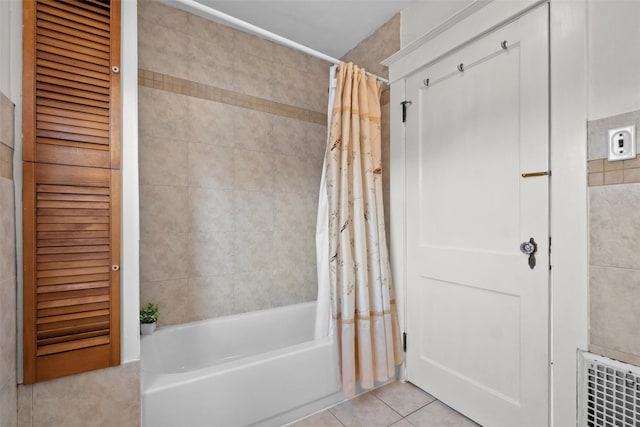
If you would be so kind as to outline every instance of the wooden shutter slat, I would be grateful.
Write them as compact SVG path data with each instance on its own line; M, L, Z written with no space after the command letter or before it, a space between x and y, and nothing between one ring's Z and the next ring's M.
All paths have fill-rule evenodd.
M49 46L58 48L65 52L63 56L71 58L80 58L87 62L101 64L105 66L109 66L110 54L109 49L104 51L101 44L99 49L87 46L90 42L80 39L76 39L60 34L55 35L46 30L39 30L37 33L37 41L36 48L42 51L44 46ZM57 53L50 50L44 50L50 53Z
M98 329L98 330L87 332L50 338L42 338L38 337L38 345L47 345L62 342L70 341L99 336L106 335L109 333L109 329Z
M54 316L77 313L85 311L90 311L108 309L110 308L110 302L100 302L98 303L90 303L79 305L72 305L49 308L42 309L38 308L37 313L38 317L47 317ZM63 338L61 341L65 341Z
M37 30L37 35L39 35L65 41L74 44L85 47L93 51L95 50L105 52L107 53L107 58L109 58L110 49L109 40L105 40L105 42L97 42L81 38L58 31L39 27Z
M37 238L43 240L51 239L70 238L76 237L77 238L105 238L109 236L110 232L109 230L101 231L78 231L75 230L71 231L53 231L37 232Z
M94 13L108 17L109 17L109 12L108 8L100 7L93 6L86 1L72 0L59 0L64 3L69 4L75 6L79 8L85 9Z
M109 274L91 274L89 275L67 276L54 277L48 278L42 278L36 279L36 284L39 286L57 285L69 283L79 283L95 281L102 281L109 280Z
M37 331L37 339L51 339L54 337L66 337L82 333L102 331L109 329L109 321L97 321L95 322L89 322L82 324L78 324L56 329L46 329Z
M51 289L58 285L51 285L40 287L43 291L38 294L37 299L38 302L45 301L57 300L80 297L105 295L109 295L108 286L79 287L83 285L81 281L75 288L64 292L60 291L53 292ZM89 283L105 283L103 282L86 282Z
M108 217L110 214L110 212L106 210L92 209L38 209L36 214L46 216L68 216L73 217L92 216L90 217L99 216L103 216Z
M62 25L51 21L41 20L39 23L38 29L47 29L58 34L71 36L80 41L86 41L95 43L99 45L109 46L110 42L109 38L78 30L73 27Z
M38 82L38 88L42 90L44 97L49 97L49 93L53 99L58 99L52 95L59 94L73 97L78 101L83 101L85 102L77 102L84 105L95 105L92 103L87 102L89 101L95 102L95 101L103 103L102 105L107 106L109 98L108 95L102 94L95 92L91 92L84 90L61 86L57 84L52 84L44 82Z
M109 124L107 124L60 116L51 115L45 114L37 114L36 117L38 123L47 123L70 126L74 127L76 133L83 129L93 129L100 130L104 132L108 135L109 128Z
M102 28L109 31L109 24L110 20L108 15L106 16L101 13L96 13L82 7L77 7L78 5L68 1L54 0L38 0L41 4L51 6L51 7L58 8L65 12L69 12L73 14L78 17L83 17L87 18L92 21L97 21L105 24ZM98 22L93 25L98 25Z
M45 138L53 140L70 141L74 141L80 143L99 144L107 146L110 144L108 138L99 137L95 136L90 136L79 134L60 132L50 130L42 129L38 129L37 132L38 137ZM51 142L54 144L56 142Z
M63 78L69 78L70 75L72 80L78 79L81 81L85 78L91 79L94 81L100 81L100 84L110 87L110 82L107 74L63 64L61 63L43 59L39 59L37 62L36 73L52 75ZM99 83L93 83L97 85Z
M73 306L81 306L94 303L101 302L109 301L109 295L96 295L94 296L90 296L71 298L56 300L42 301L37 303L37 309L43 309L60 307Z
M47 98L55 101L59 101L68 102L74 104L78 104L79 106L96 107L104 109L108 109L108 103L101 101L84 97L78 97L57 91L38 90L36 95L42 98Z
M46 192L41 191L37 193L37 200L55 200L95 202L109 202L109 196L100 194L84 194L68 193Z
M76 209L109 209L109 202L99 202L77 201L61 200L39 200L36 205L39 208L53 208Z
M109 78L109 68L106 66L80 60L74 57L61 56L54 53L50 53L40 50L36 52L36 61L37 65L45 66L55 66L55 64L59 64L74 68L76 74L80 74L86 71L89 71L103 74L105 78Z
M109 188L103 188L92 186L93 187L75 186L51 185L41 185L37 185L36 190L39 193L55 193L74 194L109 195L110 193Z
M69 73L60 73L62 78L52 76L53 72L49 69L39 68L37 70L38 73L36 77L37 82L52 84L62 87L105 95L109 95L109 84L102 80L89 78L73 75Z
M74 254L88 252L109 252L111 248L107 245L96 245L94 246L78 246L56 247L37 247L36 251L36 255L47 255L70 254Z
M49 270L43 270L37 271L36 277L39 279L42 278L51 278L75 276L85 276L93 274L109 273L111 269L110 266L101 266L99 267L95 267L77 268L71 269Z
M109 25L90 19L53 7L48 6L39 0L38 10L38 14L37 18L40 20L47 20L53 22L64 22L64 25L90 33L99 35L108 38L109 36Z
M103 120L109 123L109 110L104 108L80 105L76 103L65 102L46 98L39 98L37 102L37 108L53 108L59 114L65 114L71 117L75 117L75 115L80 115L80 117L84 117L83 115L87 114L87 117L96 117L95 121L99 121ZM97 117L103 117L100 119Z
M106 336L83 339L75 341L70 341L64 343L40 346L38 348L37 355L40 356L68 351L95 346L108 344L110 340L109 335Z
M68 246L93 245L104 245L109 244L109 238L76 238L72 239L42 239L38 241L38 248L51 247L64 247Z
M48 262L39 262L37 265L37 271L49 270L53 270L73 268L84 267L106 266L110 266L110 264L106 258L101 259L77 260L70 261Z
M82 312L56 316L50 316L38 319L37 324L48 324L69 321L69 320L84 319L94 317L109 316L109 310L96 310L94 311Z
M78 61L82 68L86 67L90 67L90 64L101 67L109 67L109 61L105 59L94 56L85 55L71 50L72 46L64 45L64 47L59 47L60 43L44 43L44 40L35 45L39 52L52 54L54 58L58 59L69 58L67 59Z
M109 134L108 125L106 129L99 129L102 125L90 123L86 123L73 119L57 118L53 116L47 116L37 115L38 120L37 125L39 129L58 131L56 132L71 133L81 135L87 135L108 138ZM87 124L91 125L91 127L86 126L82 127L79 125L84 125ZM72 124L65 124L67 123L74 123Z
M108 217L90 217L81 217L73 218L75 217L46 216L42 216L37 219L37 223L40 224L95 224L93 223L108 224Z
M86 253L65 254L45 255L40 255L37 260L42 263L51 262L70 262L82 260L92 260L109 259L109 252L90 252Z
M59 108L55 108L44 105L38 105L36 109L36 113L39 114L64 117L74 119L82 120L87 122L100 123L108 125L110 120L105 116L69 110L65 110L61 112Z

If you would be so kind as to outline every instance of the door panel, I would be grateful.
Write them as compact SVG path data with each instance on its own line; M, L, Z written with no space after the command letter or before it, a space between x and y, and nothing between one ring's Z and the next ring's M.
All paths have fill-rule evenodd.
M548 171L548 48L547 9L545 5L455 52L437 63L417 72L407 80L407 96L413 103L409 111L406 134L407 244L407 373L410 380L469 417L486 426L545 426L548 422L549 344L549 291L548 176L524 178L522 173ZM536 266L532 270L519 246L533 237L537 243Z

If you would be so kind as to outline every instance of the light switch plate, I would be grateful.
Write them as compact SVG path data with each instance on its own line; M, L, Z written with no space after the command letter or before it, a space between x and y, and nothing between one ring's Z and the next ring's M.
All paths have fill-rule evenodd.
M617 161L636 158L635 124L631 126L622 127L614 129L609 129L608 134L608 161Z

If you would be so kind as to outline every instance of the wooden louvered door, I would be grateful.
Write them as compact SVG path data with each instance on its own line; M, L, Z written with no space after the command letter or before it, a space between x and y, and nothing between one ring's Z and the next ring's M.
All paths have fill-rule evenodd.
M120 50L120 5L118 0L24 0L23 162L24 332L24 380L26 384L120 364L120 290L118 269L120 252L120 96L119 72Z

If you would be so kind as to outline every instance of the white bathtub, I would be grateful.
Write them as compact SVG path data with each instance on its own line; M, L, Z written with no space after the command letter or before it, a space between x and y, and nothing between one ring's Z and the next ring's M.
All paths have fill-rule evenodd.
M313 341L315 303L305 303L158 329L153 335L141 338L143 427L196 427L279 426L343 400L338 381L337 353L332 337Z

